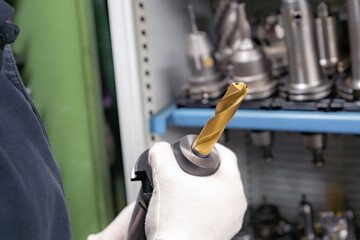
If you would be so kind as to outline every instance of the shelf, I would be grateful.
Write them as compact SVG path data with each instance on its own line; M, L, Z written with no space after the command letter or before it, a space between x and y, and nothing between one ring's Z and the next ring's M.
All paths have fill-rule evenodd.
M360 134L360 112L319 112L305 111L263 110L241 110L237 111L234 117L227 127L229 129L270 130L279 131L314 132L338 133L353 134ZM214 116L215 109L197 108L178 108L174 105L170 105L150 119L150 128L153 133L161 134L165 134L167 130L167 126L196 127L203 127L210 118Z

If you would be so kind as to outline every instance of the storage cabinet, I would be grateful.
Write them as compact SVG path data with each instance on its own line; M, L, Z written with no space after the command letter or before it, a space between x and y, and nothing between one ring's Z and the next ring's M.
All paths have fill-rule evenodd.
M359 214L360 182L360 148L360 138L355 135L360 133L360 112L323 112L239 110L225 134L222 142L238 155L241 174L249 204L257 206L262 203L264 195L268 202L277 205L284 217L294 221L298 215L298 208L302 195L306 194L307 198L313 205L316 211L330 209L335 211L350 206ZM108 0L119 106L120 123L124 155L127 198L129 202L135 198L138 190L137 185L130 182L130 173L135 162L140 153L157 142L166 141L173 143L182 136L189 133L198 133L201 127L214 113L214 109L178 109L175 105L176 98L182 93L181 89L189 75L185 55L187 36L191 30L187 9L187 1L175 0L170 1L160 0L126 0L120 1ZM324 156L326 162L323 168L314 168L311 162L312 156L304 145L300 132L317 132L328 132L327 149ZM250 129L269 130L276 130L273 150L274 162L269 164L262 161L260 150L251 143L248 133ZM209 0L192 1L198 18L201 30L208 30L211 37L215 36L210 26L203 24L212 20L212 14ZM248 11L252 12L260 8L278 10L281 1L248 1ZM331 1L330 3L344 4L344 1ZM320 1L311 1L312 5Z

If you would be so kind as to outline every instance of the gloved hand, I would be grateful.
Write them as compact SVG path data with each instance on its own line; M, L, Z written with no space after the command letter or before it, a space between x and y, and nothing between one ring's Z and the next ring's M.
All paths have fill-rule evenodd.
M113 221L101 232L97 234L92 234L88 236L87 240L126 240L127 238L127 233L129 226L131 218L136 202L134 201L123 209Z
M173 154L171 146L167 143L157 143L150 149L149 156L149 163L152 168L153 172L154 191L148 207L145 223L145 228L147 239L217 239L231 239L241 228L247 204L237 164L237 159L234 153L220 144L216 145L221 161L220 167L213 175L205 177L194 176L186 173L179 166ZM115 229L127 227L123 222L129 223L131 214L124 214L125 208L109 227L97 235L97 238L88 238L88 240L115 240L126 239L124 233L120 234ZM129 218L125 220L120 219L122 215Z

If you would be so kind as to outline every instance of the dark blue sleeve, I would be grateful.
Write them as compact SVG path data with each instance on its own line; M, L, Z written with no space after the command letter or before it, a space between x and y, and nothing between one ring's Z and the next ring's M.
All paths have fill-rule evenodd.
M13 240L28 240L37 239L66 240L71 239L71 234L68 213L59 168L52 154L51 148L42 122L22 83L9 46L0 46L0 94L0 239Z

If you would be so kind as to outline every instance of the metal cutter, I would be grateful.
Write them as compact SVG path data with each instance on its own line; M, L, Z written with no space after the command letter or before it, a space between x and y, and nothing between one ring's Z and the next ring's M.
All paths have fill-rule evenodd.
M242 82L236 82L231 84L229 88L223 97L217 105L215 111L215 116L209 120L202 130L199 135L187 135L182 138L172 146L174 155L181 169L189 174L197 176L208 176L214 174L217 170L220 164L220 157L215 145L224 130L226 126L231 120L235 114L239 106L249 91L247 85ZM148 162L148 155L149 149L139 157L132 173L131 181L142 181L142 187L140 190L135 208L133 213L128 232L128 239L135 240L146 239L144 230L146 211L152 195L153 187L152 170Z

